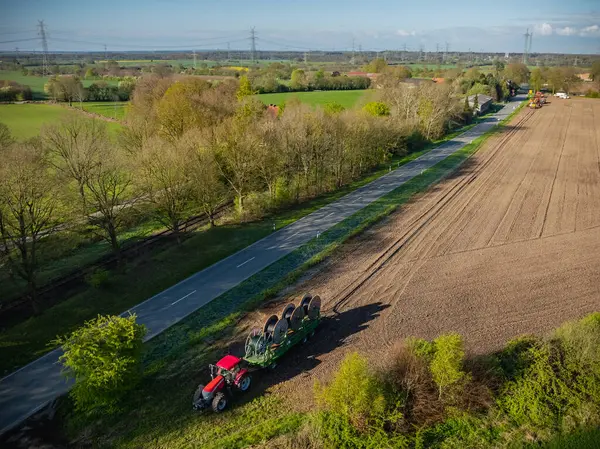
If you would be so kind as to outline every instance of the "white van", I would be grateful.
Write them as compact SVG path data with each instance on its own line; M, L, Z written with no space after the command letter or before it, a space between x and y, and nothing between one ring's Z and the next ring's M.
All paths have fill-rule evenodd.
M557 92L555 95L555 97L563 99L568 99L570 98L566 93L562 92Z

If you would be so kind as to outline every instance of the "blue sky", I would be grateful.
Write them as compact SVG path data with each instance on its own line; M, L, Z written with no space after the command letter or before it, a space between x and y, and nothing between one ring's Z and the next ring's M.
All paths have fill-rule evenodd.
M42 49L36 38L36 20L44 19L48 29L50 50L103 50L103 43L111 50L140 50L194 48L226 48L228 41L232 49L249 49L249 28L256 27L258 49L278 49L317 50L322 49L351 50L353 40L357 49L372 50L401 49L417 50L422 45L426 51L435 51L437 43L442 50L447 42L451 51L471 51L521 52L523 48L523 35L528 27L534 33L532 52L600 53L600 0L541 1L435 0L414 1L388 0L295 0L214 1L194 0L108 0L100 1L80 0L4 0L0 22L0 50L12 50L18 46L21 50Z

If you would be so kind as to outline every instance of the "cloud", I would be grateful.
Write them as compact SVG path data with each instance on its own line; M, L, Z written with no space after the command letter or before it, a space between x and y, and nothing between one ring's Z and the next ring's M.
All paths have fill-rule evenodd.
M410 36L415 36L417 32L413 31L409 31L401 29L400 29L396 31L396 34L399 36L405 37Z
M577 34L577 29L572 27L567 26L563 28L556 28L555 31L557 35L566 36L571 36Z
M584 37L589 36L600 36L600 27L597 25L592 25L581 29L581 30L579 34Z
M550 24L546 23L544 23L540 25L539 24L534 27L534 30L536 34L544 36L548 36L552 34L553 32L553 28Z

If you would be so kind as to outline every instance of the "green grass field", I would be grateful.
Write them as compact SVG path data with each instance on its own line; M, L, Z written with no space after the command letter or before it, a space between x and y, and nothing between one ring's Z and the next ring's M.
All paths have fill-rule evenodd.
M83 110L118 120L122 120L125 115L126 106L129 102L83 102Z
M58 105L48 104L2 104L0 107L0 123L6 124L15 138L19 140L27 139L38 135L43 125L51 123L70 116L74 116L77 112ZM121 126L117 123L107 123L107 127L111 133L116 132Z
M20 84L30 86L34 100L42 100L47 98L47 97L44 91L44 86L49 77L33 76L26 76L18 71L6 71L0 70L0 80L7 80L16 82ZM83 87L88 87L93 83L101 80L82 80ZM106 82L111 85L117 85L118 82L113 80L107 80Z
M363 90L338 90L336 91L323 91L301 92L291 92L262 94L257 96L264 104L275 104L280 105L292 98L298 98L301 102L312 105L323 105L332 102L336 102L347 108L351 108L357 105L362 98L373 93L373 91Z

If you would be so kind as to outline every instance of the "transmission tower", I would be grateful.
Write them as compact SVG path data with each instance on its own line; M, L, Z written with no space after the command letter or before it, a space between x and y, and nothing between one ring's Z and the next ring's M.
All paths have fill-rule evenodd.
M448 56L449 48L449 44L447 41L445 44L445 51L443 55L443 61L446 62Z
M251 58L254 63L256 59L256 36L255 27L252 27L251 30L250 38L251 44Z
M197 67L197 59L196 52L197 51L193 50L193 66L195 71Z
M227 60L230 61L231 59L231 55L230 44L231 43L227 42Z
M49 75L49 56L48 49L47 38L44 21L38 21L38 26L39 30L38 33L41 38L43 55L42 53L42 72L44 76Z
M104 60L107 61L107 45L104 45Z
M523 57L523 64L527 65L528 61L528 51L530 47L530 39L531 33L530 35L528 28L526 32L524 35L525 39L525 43Z

